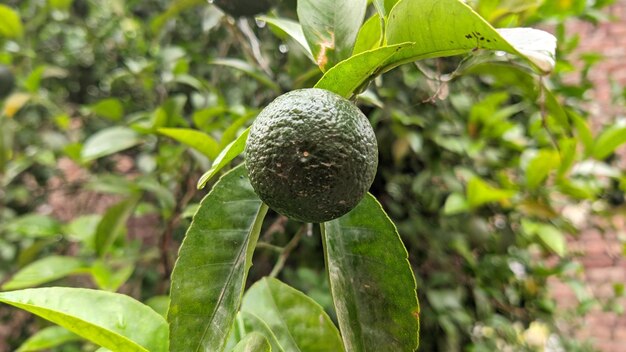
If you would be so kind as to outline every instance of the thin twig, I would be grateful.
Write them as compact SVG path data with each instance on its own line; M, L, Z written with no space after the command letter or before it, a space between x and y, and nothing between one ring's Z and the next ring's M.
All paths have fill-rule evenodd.
M266 249L271 250L278 253L282 253L284 249L284 247L282 247L270 244L270 243L260 241L258 242L257 243L257 248Z
M293 249L297 246L299 242L308 227L304 224L300 229L283 249L283 250L269 276L270 277L275 278L278 274L283 268L289 255Z
M284 215L279 215L275 220L266 230L260 238L266 241L269 241L272 235L273 234L277 232L284 232L285 230L285 226L287 222L287 217L283 216Z

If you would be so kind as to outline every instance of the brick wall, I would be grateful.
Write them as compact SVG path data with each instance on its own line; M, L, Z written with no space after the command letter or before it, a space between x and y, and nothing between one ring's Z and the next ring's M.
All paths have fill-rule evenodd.
M604 11L615 19L601 23L597 26L572 20L566 27L569 34L577 33L580 37L580 46L575 56L587 52L600 53L605 59L590 71L590 77L596 87L590 94L591 102L589 108L592 114L591 121L592 128L597 131L600 126L612 123L619 118L626 118L626 108L612 102L611 86L616 84L622 87L626 87L626 0L618 0ZM589 229L582 231L579 237L569 241L571 251L580 255L579 261L584 268L581 278L587 283L586 292L602 300L613 296L614 284L626 284L626 260L623 254L624 242L626 238L626 222L624 218L613 218L609 223L588 224ZM584 319L580 319L572 329L572 334L580 338L588 338L598 350L606 352L626 352L626 315L603 311L601 307L595 307ZM573 307L577 301L574 291L563 282L551 282L552 292L561 308ZM626 165L626 147L617 152L622 156L620 165ZM626 297L617 301L626 311ZM601 232L602 228L609 230Z

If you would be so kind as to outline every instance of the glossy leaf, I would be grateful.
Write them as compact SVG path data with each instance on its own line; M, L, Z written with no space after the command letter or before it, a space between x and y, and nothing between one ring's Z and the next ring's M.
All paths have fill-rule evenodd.
M367 4L367 0L298 0L297 5L298 19L302 26L302 30L312 52L315 61L322 71L326 71L341 61L351 56L356 38L363 21Z
M531 189L537 188L547 177L551 171L559 167L560 159L559 153L557 151L549 150L540 150L534 158L529 163L526 169L526 180L527 186Z
M108 249L119 236L126 231L126 223L131 215L134 208L139 199L139 196L133 196L114 205L107 210L98 224L95 235L95 245L96 253L100 256L104 255Z
M119 126L115 126L104 129L90 136L85 142L81 152L81 158L85 161L89 161L113 154L132 147L140 143L139 137L135 131L127 127Z
M156 33L160 32L165 24L170 20L175 18L181 12L193 7L205 4L207 2L204 0L177 0L171 1L167 10L155 18L151 21L150 26L151 30Z
M23 33L23 27L19 13L14 10L10 7L4 4L0 4L0 36L8 38L18 38L22 37Z
M497 188L490 185L478 177L474 177L468 182L467 191L467 201L470 208L476 208L487 203L507 200L516 194L514 191Z
M618 147L626 142L626 127L620 126L611 126L602 132L597 138L593 146L593 157L597 159L603 159L607 157L615 151Z
M358 34L355 44L353 52L353 56L366 51L378 48L382 42L382 26L381 19L379 15L375 14L368 19L361 28Z
M113 121L117 121L121 120L124 115L124 109L122 103L118 99L112 98L104 99L89 107L89 110L93 113L97 115L108 119Z
M229 341L235 341L235 343L242 339L244 336L252 332L260 333L262 335L267 339L273 352L286 352L284 350L278 341L275 335L271 330L270 327L257 316L247 311L240 310L235 321L234 327L231 331L231 336L229 337Z
M416 294L416 283L408 259L408 254L394 225L373 196L368 194L357 207L344 216L321 225L332 295L346 351L414 351L418 346L419 324L419 305Z
M273 278L264 278L249 288L243 299L242 310L253 314L262 320L270 328L284 351L343 351L339 332L321 306L301 292Z
M560 256L564 256L567 249L567 243L564 234L558 229L552 225L530 221L530 220L522 219L522 229L527 235L534 236L536 235L546 248Z
M166 321L148 307L128 296L101 291L77 288L50 287L4 292L0 292L0 301L28 311L65 328L94 343L114 351L167 352L168 333Z
M313 55L306 39L303 32L302 27L298 22L289 19L283 18L276 18L265 16L260 16L256 18L263 21L264 21L274 28L278 29L286 34L295 40L303 49L308 56L313 60Z
M280 92L280 87L269 77L264 73L248 63L242 60L229 58L224 58L220 59L214 59L208 62L209 64L213 65L217 65L224 66L236 69L247 74L258 81L276 92Z
M99 289L114 292L118 290L130 277L134 270L134 266L132 263L128 263L122 266L114 268L109 267L107 264L100 260L96 260L91 266L90 271L94 281Z
M256 195L248 180L245 168L241 165L223 176L215 185L211 192L204 198L196 214L181 246L178 260L172 273L171 300L168 316L171 334L171 342L170 351L221 351L225 343L239 306L253 252L267 208Z
M384 17L387 17L391 11L393 7L400 0L373 0L373 2L379 14Z
M44 283L50 282L67 276L85 269L86 265L82 260L73 257L57 256L49 256L36 261L26 266L15 274L11 279L2 286L2 290L11 290L34 287Z
M223 132L221 137L220 144L220 150L225 148L226 146L237 138L239 130L248 122L256 117L259 111L257 110L252 110L242 115L231 123Z
M70 240L77 241L91 249L94 249L94 243L93 239L98 225L101 220L102 216L98 214L92 214L75 217L70 223L65 225L63 231Z
M582 116L577 113L573 111L568 111L568 115L572 121L573 125L575 126L577 138L583 144L586 156L591 155L594 150L594 138L591 131L590 127L588 123Z
M218 142L209 135L199 131L191 129L179 128L161 128L157 130L160 134L167 136L200 152L208 158L212 160L218 155L220 150Z
M445 215L452 215L461 213L466 212L470 209L466 199L465 199L464 195L457 193L451 193L446 200L443 211Z
M5 231L14 233L29 238L43 238L56 236L61 233L61 224L56 220L48 216L39 214L28 214L15 219L7 223L4 227Z
M394 44L408 42L416 43L410 50L406 50L396 55L389 67L394 67L404 63L427 58L451 56L467 53L477 49L483 49L503 51L522 57L542 73L549 73L554 67L554 60L556 44L556 39L550 33L528 28L510 28L499 30L494 28L463 2L458 0L402 0L397 3L390 12L386 32L387 44Z
M202 189L211 178L212 178L225 166L244 151L250 128L247 128L237 139L224 148L220 153L215 159L210 169L202 175L198 182L197 187L198 189Z
M322 78L318 81L315 87L325 89L331 91L348 98L357 92L358 89L381 72L382 68L387 64L390 58L394 57L397 53L410 45L406 43L391 46L387 46L364 52L343 61L326 72Z
M232 352L268 352L272 351L270 344L264 336L258 333L252 332L246 336L233 348Z
M70 331L60 326L51 326L43 329L32 335L20 346L16 352L31 352L44 350L48 350L66 343L69 342L81 340L81 337Z

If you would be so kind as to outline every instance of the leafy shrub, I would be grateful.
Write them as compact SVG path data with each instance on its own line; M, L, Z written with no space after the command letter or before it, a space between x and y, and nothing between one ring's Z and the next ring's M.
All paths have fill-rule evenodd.
M417 342L417 315L421 324L421 350L531 350L549 345L577 351L587 347L569 339L556 323L561 317L548 293L547 279L557 277L580 287L564 234L576 232L575 222L562 211L581 203L607 210L605 197L624 176L607 159L623 141L622 126L611 126L593 136L586 121L585 92L593 88L585 76L596 60L588 55L579 86L566 83L576 39L565 34L563 21L575 16L594 21L607 2L533 2L527 6L491 1L470 2L479 15L497 27L555 24L559 44L553 73L545 45L530 54L520 40L540 33L528 30L496 31L459 1L335 1L285 1L260 20L232 19L204 1L139 1L98 3L87 0L66 1L12 1L0 6L0 61L16 74L18 88L4 100L0 125L0 233L0 273L5 291L55 284L93 288L45 288L0 293L0 300L33 312L74 332L31 320L40 331L24 342L31 328L12 320L3 306L0 318L15 326L7 348L97 349L92 344L120 350L234 349L291 350L294 344L306 350L411 350ZM242 167L223 172L244 148L248 127L260 109L282 92L316 85L357 101L374 126L378 138L380 167L370 195L351 214L318 227L299 223L268 210L249 189ZM576 314L584 314L596 301L580 293ZM417 311L413 277L398 233L407 247L421 305ZM68 214L49 208L59 191ZM203 201L195 185L213 189ZM188 227L175 270L172 264ZM355 280L361 283L359 295L349 289ZM283 316L289 323L283 327L274 317Z

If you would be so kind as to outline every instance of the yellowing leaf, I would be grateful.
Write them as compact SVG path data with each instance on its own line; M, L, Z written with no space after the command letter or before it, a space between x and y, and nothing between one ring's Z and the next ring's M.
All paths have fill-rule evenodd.
M8 97L5 102L3 113L10 118L11 118L29 101L31 96L29 94L21 93L15 93Z

